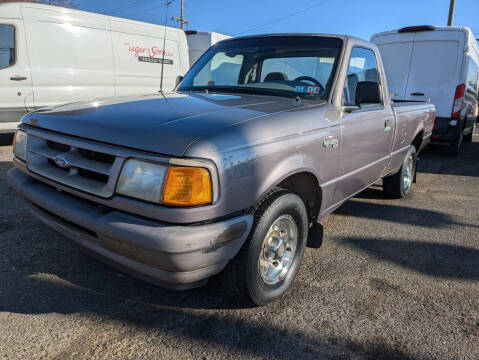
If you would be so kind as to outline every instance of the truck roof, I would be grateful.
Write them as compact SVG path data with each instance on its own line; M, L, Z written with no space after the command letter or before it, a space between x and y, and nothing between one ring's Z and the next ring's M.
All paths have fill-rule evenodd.
M338 34L318 33L272 33L270 34L264 34L252 35L236 37L228 40L238 39L255 38L265 37L282 36L306 36L317 37L315 36L322 37L333 37L340 38L344 40L348 39L349 38L361 41L366 41L364 40L353 36L347 35Z
M354 36L348 35L339 34L317 33L273 33L271 34L263 34L235 37L228 39L223 40L219 42L223 42L232 41L238 39L258 38L267 37L274 37L278 36L287 37L301 36L320 37L330 37L342 39L345 42L349 41L353 41L357 45L365 45L375 49L376 45L373 43L368 41Z

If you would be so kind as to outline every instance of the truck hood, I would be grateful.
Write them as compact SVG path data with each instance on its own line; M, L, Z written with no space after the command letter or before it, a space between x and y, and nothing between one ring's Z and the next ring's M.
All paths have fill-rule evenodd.
M193 141L218 132L237 123L255 119L278 112L310 106L307 102L297 102L289 98L255 95L188 93L168 93L134 97L112 98L100 99L93 101L67 104L51 108L41 109L25 116L21 122L29 125L65 134L116 145L167 155L182 156Z

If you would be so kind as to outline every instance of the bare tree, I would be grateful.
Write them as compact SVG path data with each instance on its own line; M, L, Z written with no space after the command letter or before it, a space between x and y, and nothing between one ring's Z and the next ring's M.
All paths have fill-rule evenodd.
M71 8L75 8L76 7L75 0L0 0L0 3L21 2L36 3L53 5Z

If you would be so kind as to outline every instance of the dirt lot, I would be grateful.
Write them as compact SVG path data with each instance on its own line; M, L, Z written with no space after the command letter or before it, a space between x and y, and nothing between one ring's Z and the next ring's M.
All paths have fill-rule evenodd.
M348 202L324 221L325 233L323 246L319 249L308 249L300 273L292 290L282 300L263 308L243 308L224 295L215 279L202 288L180 293L165 291L122 274L88 257L36 220L6 185L6 172L12 165L10 139L2 135L0 149L0 358L13 359L62 358L121 359L220 359L277 358L316 359L479 359L479 136L475 135L474 143L463 146L465 153L458 158L449 157L434 149L422 155L418 180L411 197L401 201L384 199L379 187L372 187Z

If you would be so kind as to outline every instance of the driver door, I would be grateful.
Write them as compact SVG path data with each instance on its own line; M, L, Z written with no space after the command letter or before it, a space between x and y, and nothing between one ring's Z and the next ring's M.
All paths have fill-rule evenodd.
M355 110L343 111L341 118L342 144L341 150L342 184L337 189L337 199L343 199L351 196L377 181L388 163L390 156L390 148L393 137L395 124L391 107L384 104L384 97L381 93L381 80L374 51L370 49L355 46L352 50L343 95L343 105L358 106ZM376 83L380 92L378 101L369 103L358 103L356 88L361 83Z

